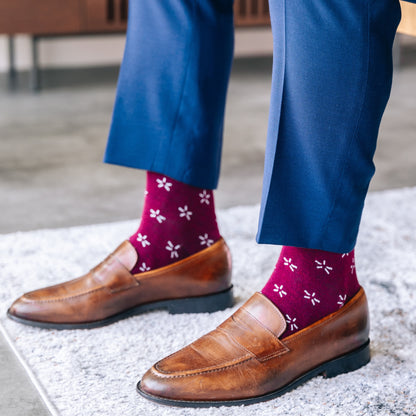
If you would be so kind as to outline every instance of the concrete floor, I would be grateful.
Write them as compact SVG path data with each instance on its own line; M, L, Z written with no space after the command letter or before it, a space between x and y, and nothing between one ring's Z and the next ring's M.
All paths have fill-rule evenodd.
M48 71L44 74L44 91L34 96L27 88L27 79L22 77L18 90L13 93L7 93L5 77L0 78L0 193L0 233L105 222L137 218L141 209L140 197L144 186L144 174L135 170L102 164L101 159L104 151L114 96L117 71L113 67L94 70ZM238 59L234 66L229 90L221 181L216 196L217 207L222 208L236 205L257 203L260 197L271 78L271 58ZM414 42L407 42L402 51L402 67L396 71L391 99L382 123L376 158L377 171L370 189L375 190L416 185L416 47ZM39 416L49 414L1 335L0 338L0 413L7 416L28 415Z
M100 69L101 79L98 83L91 71L61 71L44 75L45 90L40 95L32 95L26 91L5 95L0 98L0 122L1 130L0 153L0 191L8 197L0 202L1 212L7 213L0 220L0 232L104 222L137 217L142 209L140 197L144 184L144 172L101 163L105 147L115 91L116 71ZM271 58L239 61L235 66L231 83L225 135L223 174L217 201L219 207L254 203L259 200L267 123L271 65ZM69 75L73 80L72 88L66 87ZM247 185L254 191L246 194ZM246 187L234 186L238 183L245 183ZM239 152L233 151L237 145Z

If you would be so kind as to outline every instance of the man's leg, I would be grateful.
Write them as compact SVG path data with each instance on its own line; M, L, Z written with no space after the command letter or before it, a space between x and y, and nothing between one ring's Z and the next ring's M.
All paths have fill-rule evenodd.
M275 60L271 110L264 179L264 187L258 241L284 245L275 269L262 292L279 307L289 325L284 336L295 332L330 314L349 301L360 290L355 269L354 248L368 184L374 172L373 159L380 121L390 93L392 73L392 45L400 14L399 3L395 0L349 0L345 2L330 2L324 6L318 2L307 3L303 0L294 0L284 13L276 13L276 8L271 8L274 27L286 29L279 34L287 41L285 50L275 49ZM299 31L299 21L305 29Z
M213 189L217 186L220 166L225 100L233 53L233 19L232 0L131 0L129 11L129 21L125 52L119 76L118 88L106 154L105 161L164 174L174 179L196 187Z
M131 0L126 47L120 74L114 112L105 160L112 163L148 170L144 207L138 230L102 263L80 279L37 291L19 298L9 310L9 316L17 321L35 326L61 328L86 328L103 325L152 308L164 308L172 312L209 312L230 306L232 302L230 253L218 230L212 189L217 186L220 163L225 100L233 52L233 19L232 0Z
M265 165L264 182L258 237L258 242L311 248L343 253L351 251L355 243L367 188L374 171L373 159L380 121L390 93L392 74L392 45L400 16L399 0L375 0L317 1L295 0L291 1L269 0L274 36L274 61L271 105Z
M349 0L345 1L269 0L274 38L274 62L271 106L262 203L258 239L260 243L285 244L272 276L261 293L257 293L241 308L217 329L152 367L144 376L138 387L140 393L149 399L166 404L192 407L231 404L248 404L276 397L305 380L319 374L332 376L359 368L369 361L369 323L366 297L356 278L353 252L365 196L374 169L372 160L380 121L390 92L392 69L391 49L400 14L399 0Z
M189 0L130 1L129 22L124 59L121 67L113 116L105 159L109 162L151 171L147 176L146 195L140 226L130 239L140 258L132 273L153 270L189 256L219 240L220 236L216 221L212 189L217 186L220 167L225 100L233 52L233 19L232 0ZM164 180L168 187L162 186Z

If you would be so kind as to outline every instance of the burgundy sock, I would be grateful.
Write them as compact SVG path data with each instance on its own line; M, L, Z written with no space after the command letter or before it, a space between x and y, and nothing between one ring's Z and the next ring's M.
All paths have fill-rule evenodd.
M131 272L138 273L162 267L182 259L208 247L221 238L216 221L213 192L188 185L157 173L147 172L147 180L144 206L140 224L135 234L130 237L130 241L138 253L139 257L138 262Z
M354 250L350 253L340 254L318 250L283 246L282 250L274 271L262 291L279 309L285 317L287 324L286 331L282 334L282 338L287 336L304 328L335 311L341 307L358 292L360 286L357 280L355 267Z

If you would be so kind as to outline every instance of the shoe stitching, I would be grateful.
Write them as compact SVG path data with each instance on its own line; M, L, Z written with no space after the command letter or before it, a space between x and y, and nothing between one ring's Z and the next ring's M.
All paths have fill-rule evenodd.
M248 349L237 340L236 340L232 334L220 327L210 333L207 334L206 337L213 337L212 332L216 331L220 331L228 337L233 342L245 350L247 354L243 356L227 362L227 363L218 369L211 369L212 366L200 368L198 373L193 373L188 375L194 375L198 374L207 373L213 371L221 370L223 368L229 368L237 364L247 361L248 360L244 358L256 358L257 360L262 362L274 357L282 355L291 350L279 340L272 332L262 325L260 321L244 308L241 308L248 314L263 328L283 346L283 350L272 353L264 357L259 357ZM161 369L159 365L161 362L156 363L154 367L161 373L168 375L172 374L176 371L169 372ZM174 353L167 357L162 361L164 361L182 351L181 350ZM234 316L231 316L232 319L237 323ZM242 320L238 316L237 319ZM231 364L236 362L236 364ZM192 347L192 344L189 346ZM243 361L239 361L243 359Z
M154 365L155 368L162 373L167 375L175 373L177 371L170 371L162 370L159 365L160 364L164 361L182 352L182 350L180 350L166 357L165 358ZM244 355L227 362L226 365L237 362L242 359L244 359L250 357L254 357L254 355L235 340L232 338L231 340L238 344L239 346L243 347L246 352L246 355ZM216 366L212 365L211 366L203 367L196 370L198 370L204 372ZM213 338L212 332L214 332L217 330L221 330L222 329L218 328L217 329L205 335L204 337L208 337ZM188 348L193 348L193 343L188 346ZM226 335L229 335L223 331ZM193 350L197 352L195 349Z
M221 365L219 368L218 365L213 365L206 367L199 368L197 369L197 373L190 373L187 375L192 375L206 373L220 369L226 367L230 367L240 363L240 362L244 362L248 359L255 358L252 353L250 353L239 357L227 362L225 365ZM156 363L154 367L162 374L169 376L178 372L179 371L165 371L160 368L158 364L160 363ZM191 371L193 370L188 370Z
M283 350L278 351L270 353L269 355L264 356L258 355L249 350L237 340L235 339L233 335L228 333L224 330L221 328L217 328L229 336L240 346L246 350L249 354L254 356L258 361L262 362L267 360L271 358L277 357L286 353L290 351L290 349L279 340L283 348Z
M85 275L73 279L66 282L59 283L49 286L48 289L52 289L59 288L64 286L68 283L75 283L85 278ZM33 290L23 295L26 299L31 299L31 296L37 292L39 291L39 289L37 290Z
M255 359L255 357L253 356L248 357L248 358L234 364L228 365L215 369L213 369L205 371L201 371L196 373L186 374L173 375L162 373L161 370L159 375L155 370L157 370L156 366L152 367L150 371L157 377L162 379L167 378L183 378L188 377L217 372L223 371L243 364L251 360Z
M87 292L85 292L81 294L65 297L51 299L39 300L34 300L26 297L27 301L28 300L32 303L50 303L59 302L63 300L71 299L76 298L83 296L106 289L107 288L103 286L96 289L91 290Z
M258 357L257 359L262 363L271 359L274 358L278 357L292 351L288 348L285 344L281 343L284 348L280 351L275 352L263 357Z
M168 359L177 355L186 347L183 348L165 357L157 363L155 365L156 367L159 363L160 364ZM208 333L204 335L207 336L213 332L215 331L215 329L211 331Z
M256 358L253 356L251 356L246 359L234 364L228 365L215 369L204 371L200 371L195 373L187 374L183 374L173 375L161 372L161 370L160 374L155 370L159 370L157 367L157 364L153 367L151 369L152 374L157 377L162 379L169 378L173 379L176 378L182 378L201 375L203 374L207 374L211 373L224 371L238 366ZM345 314L353 306L359 301L361 297L363 297L364 293L358 297L360 298L354 299L354 297L350 303L344 306L349 306L340 313L336 313L330 318L324 321L326 322L331 321L337 317L337 316ZM295 339L300 336L300 334L291 339ZM321 322L323 323L317 326L322 326L325 322ZM164 359L170 358L169 356ZM177 354L175 353L170 356ZM310 332L309 331L304 332Z
M100 275L98 274L96 270L90 272L95 282L101 283L105 286L102 287L107 287L112 294L124 291L136 287L140 285L140 283L118 259L116 256L115 259L118 263L124 270L129 279L127 282L126 280L120 284L123 287L118 287L112 288L108 282L104 282L100 279ZM107 265L105 262L101 264ZM124 277L126 276L122 276L122 278Z
M217 330L221 331L232 339L236 343L246 351L248 355L232 360L227 363L232 363L246 357L256 358L258 360L262 362L274 357L282 355L286 353L290 350L286 345L282 343L276 335L266 327L254 316L245 308L241 307L243 311L251 316L255 321L258 324L274 338L278 340L282 344L283 349L285 350L272 353L264 357L259 358L239 342L230 334L226 331L220 327L217 328L204 336L208 337L208 336L212 337L212 333ZM164 374L169 375L175 372L171 372L165 371L160 368L159 364L180 353L182 350L173 353L166 357L161 361L154 366L157 370ZM189 375L200 374L212 371L213 370L205 370L203 367L199 373L193 373ZM232 314L231 318L235 321L236 316ZM230 367L226 364L224 368ZM237 317L240 321L242 319ZM204 368L210 368L209 366ZM245 360L241 362L245 362Z
M218 327L217 330L222 332L223 333L234 343L245 350L247 354L247 356L255 356L254 354L243 345L235 339L233 335L227 332L227 331L220 327Z
M244 309L250 316L254 318L257 323L259 324L269 333L280 343L283 350L273 352L268 355L264 356L258 355L253 353L256 359L262 362L266 361L271 358L277 357L286 353L290 351L290 349L272 332L266 327L262 325L260 321L248 311L243 307L240 309ZM245 347L236 340L236 342L244 348L246 349ZM236 318L240 320L242 319L240 318ZM233 315L232 317L234 319L235 319ZM252 351L246 350L250 352Z

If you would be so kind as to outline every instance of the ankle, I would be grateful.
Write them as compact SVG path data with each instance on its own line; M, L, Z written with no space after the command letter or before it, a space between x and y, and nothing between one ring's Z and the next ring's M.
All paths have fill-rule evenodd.
M286 318L287 328L283 336L289 335L336 311L357 293L360 287L356 276L354 250L349 253L341 254L318 250L290 247L284 246L282 250L274 271L262 291L280 310Z
M130 241L138 253L138 261L132 273L138 273L162 267L184 258L208 247L221 238L216 219L213 191L194 187L157 173L148 172L145 196L145 201L139 229L130 237Z

